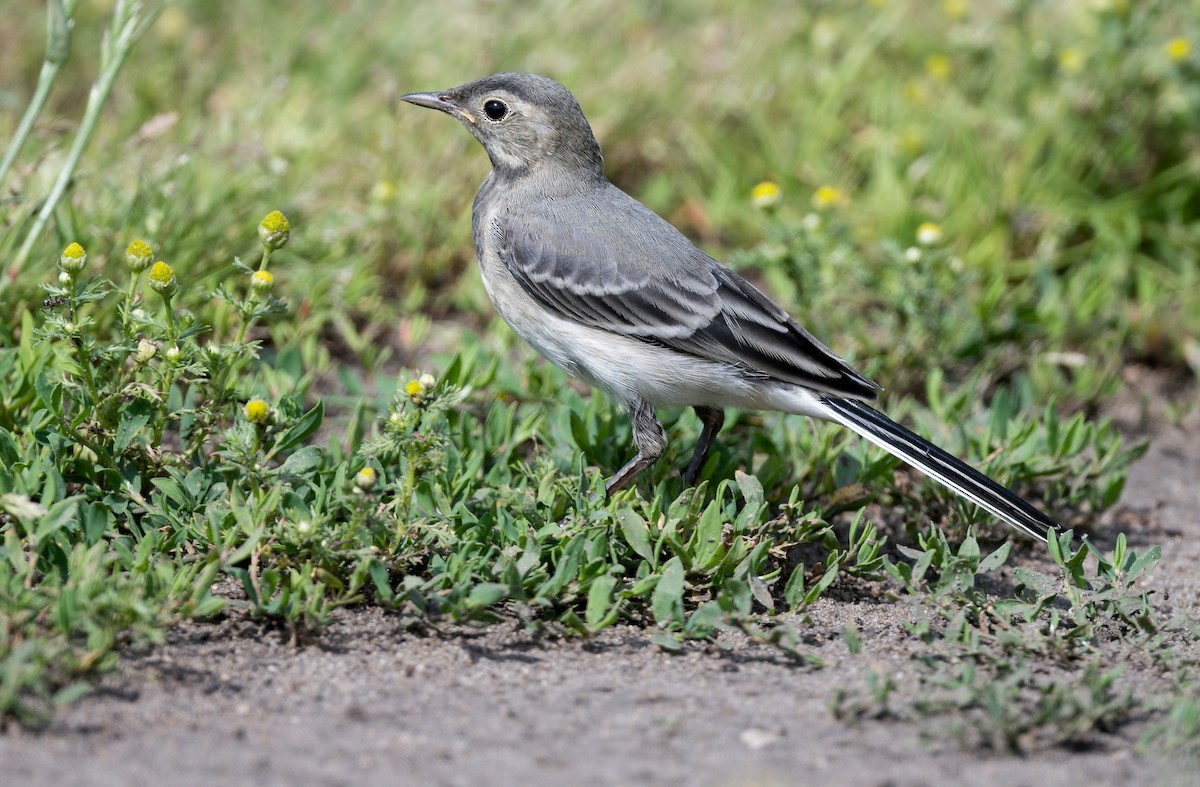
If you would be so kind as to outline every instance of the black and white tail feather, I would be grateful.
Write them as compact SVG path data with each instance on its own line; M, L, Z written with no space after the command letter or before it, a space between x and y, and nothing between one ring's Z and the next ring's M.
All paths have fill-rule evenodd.
M1049 534L1059 531L1057 523L1025 500L961 460L910 431L861 401L823 396L820 401L829 408L828 418L848 428L1021 531L1044 542Z

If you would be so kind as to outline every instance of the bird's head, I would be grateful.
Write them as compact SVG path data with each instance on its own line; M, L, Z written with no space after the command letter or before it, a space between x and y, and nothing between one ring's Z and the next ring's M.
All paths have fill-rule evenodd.
M408 94L400 98L409 103L445 112L461 121L485 148L499 177L519 177L536 170L555 170L587 178L603 178L601 151L581 108L569 91L556 81L543 76L524 73L501 73L445 91Z

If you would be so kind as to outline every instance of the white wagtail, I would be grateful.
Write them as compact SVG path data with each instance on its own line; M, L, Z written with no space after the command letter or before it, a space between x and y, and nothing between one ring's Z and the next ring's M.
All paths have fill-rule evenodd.
M493 167L473 202L474 238L484 285L493 305L516 333L556 365L625 403L631 414L637 454L605 484L609 494L626 486L663 454L667 440L654 408L670 406L693 406L704 427L684 477L693 484L723 423L725 407L782 411L830 420L847 427L1025 533L1042 540L1059 525L1019 496L868 406L881 388L837 356L753 285L698 249L677 229L605 179L600 148L577 101L564 87L546 76L506 72L448 90L402 96L404 101L445 112L462 122L485 148Z

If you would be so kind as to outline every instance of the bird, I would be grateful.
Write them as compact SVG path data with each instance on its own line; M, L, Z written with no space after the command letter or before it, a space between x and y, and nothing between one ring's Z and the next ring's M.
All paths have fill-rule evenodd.
M694 408L703 428L682 479L691 486L702 469L729 408L791 413L834 422L855 432L1030 537L1044 541L1061 526L1023 498L951 454L905 428L871 406L882 389L819 341L760 289L695 246L681 231L606 179L601 149L578 101L562 84L543 75L511 72L492 75L448 90L401 95L404 102L442 112L460 121L485 149L492 166L472 204L472 228L482 281L493 306L519 337L564 371L613 397L630 412L636 455L604 483L608 497L628 486L663 454L668 442L655 408L681 406Z

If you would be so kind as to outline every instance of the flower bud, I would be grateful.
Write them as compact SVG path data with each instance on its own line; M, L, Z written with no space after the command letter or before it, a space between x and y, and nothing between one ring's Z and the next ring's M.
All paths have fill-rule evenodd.
M1192 49L1189 41L1185 38L1177 37L1169 40L1166 45L1166 51L1170 60L1177 62L1181 62L1186 60L1190 57Z
M83 247L78 242L72 242L63 251L60 257L59 266L62 271L73 277L81 272L86 265L87 255Z
M128 245L126 252L126 261L127 265L132 272L136 274L140 273L148 268L153 260L153 253L150 247L145 241L139 240L135 240Z
M270 292L273 287L273 276L268 270L260 270L253 273L251 279L251 288L253 296L260 297Z
M419 377L418 382L421 387L426 390L432 389L436 384L436 379L432 374L426 373Z
M158 347L156 344L146 339L142 339L138 342L137 351L134 357L135 364L140 365L144 365L154 358L157 353Z
M364 492L369 491L376 485L378 478L377 474L373 467L363 467L355 476L354 481L356 487Z
M260 223L258 233L263 247L268 250L276 250L283 247L287 243L290 236L290 224L288 220L280 211L276 210L268 214Z
M168 264L162 261L157 261L151 269L149 276L149 283L152 289L165 299L170 300L178 291L178 283L173 270Z
M829 185L821 185L814 193L811 201L814 208L818 210L823 210L839 206L845 203L846 197L840 189Z
M931 222L925 222L918 227L916 233L916 238L918 243L923 246L932 246L941 242L944 236L944 232L940 226Z
M780 187L776 183L769 181L763 181L754 186L751 192L751 197L752 203L756 208L765 209L773 208L779 204L782 195Z
M265 424L269 416L269 406L264 400L258 399L248 401L244 407L244 414L247 420L257 425Z

